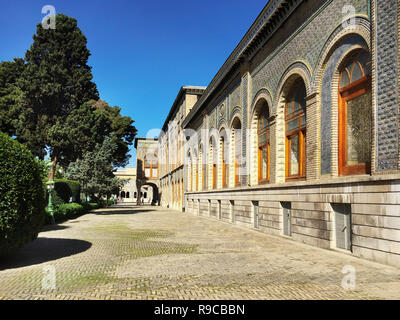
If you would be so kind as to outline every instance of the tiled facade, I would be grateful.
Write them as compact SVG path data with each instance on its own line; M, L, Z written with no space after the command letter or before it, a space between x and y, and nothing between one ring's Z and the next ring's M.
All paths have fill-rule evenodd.
M181 168L185 191L182 206L185 211L257 229L263 232L290 237L298 241L323 248L338 250L360 257L400 267L399 84L399 18L400 6L398 0L316 0L312 1L290 0L271 0L267 5L190 111L178 126L177 130L191 130L199 133L197 139L190 139L185 133L184 164ZM343 151L352 155L344 141L348 141L348 127L341 128L344 101L352 101L343 92L341 73L356 54L371 57L364 65L362 83L355 82L354 88L366 84L359 92L370 92L372 98L369 106L371 122L363 132L371 141L363 141L371 153L362 173L345 169ZM300 146L297 151L305 159L298 164L299 170L296 180L290 177L289 145L287 112L288 104L300 81L304 85L306 93L304 99L305 127L298 132ZM257 128L262 108L268 110L268 179L259 184L261 165ZM160 141L160 150L167 147L166 134ZM162 206L170 203L162 200ZM241 132L232 130L241 127Z
M184 145L185 139L184 131L182 125L184 119L197 101L199 96L203 93L205 88L201 87L195 87L187 86L181 88L178 94L162 129L162 132L159 137L159 143L160 183L160 201L162 206L180 210L182 210L183 204L184 183L185 177L184 167L185 151Z

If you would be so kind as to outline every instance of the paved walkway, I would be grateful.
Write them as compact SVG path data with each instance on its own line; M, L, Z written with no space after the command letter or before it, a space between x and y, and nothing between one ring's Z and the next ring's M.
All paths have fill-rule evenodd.
M271 236L209 219L163 209L148 207L119 207L95 212L53 227L48 227L40 234L38 239L16 253L0 261L0 299L244 299L400 299L400 269L382 265L352 257L344 254L311 247L278 237ZM356 270L355 290L351 291L342 289L342 268L349 265ZM55 284L51 277L53 269L55 273Z

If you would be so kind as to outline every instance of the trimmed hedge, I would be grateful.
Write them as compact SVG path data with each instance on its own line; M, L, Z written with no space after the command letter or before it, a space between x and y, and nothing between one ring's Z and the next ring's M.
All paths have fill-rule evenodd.
M69 219L73 219L87 213L92 210L97 209L100 207L97 203L86 203L82 204L74 203L70 203L66 204L61 204L54 207L54 216L55 222L61 222ZM51 223L51 217L47 207L46 209L46 223L49 224Z
M24 146L3 133L0 133L0 256L13 251L36 239L45 218L45 189L41 179L39 165L30 151Z

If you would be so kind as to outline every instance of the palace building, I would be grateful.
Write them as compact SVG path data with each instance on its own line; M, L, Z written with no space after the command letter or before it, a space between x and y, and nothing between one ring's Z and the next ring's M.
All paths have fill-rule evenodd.
M184 180L185 179L184 172L185 153L184 146L185 140L184 131L182 125L184 120L206 88L200 87L187 86L181 88L172 106L169 114L163 126L161 134L159 138L160 178L161 200L162 206L179 210L183 210Z
M182 87L159 136L161 205L221 221L239 225L322 248L337 250L359 257L400 267L400 245L399 70L399 30L400 4L398 0L270 0L243 38L206 88Z

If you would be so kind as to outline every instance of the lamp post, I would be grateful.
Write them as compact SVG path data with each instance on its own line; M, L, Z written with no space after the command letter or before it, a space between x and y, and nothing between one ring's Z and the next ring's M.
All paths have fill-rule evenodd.
M46 184L49 197L48 198L48 212L50 213L51 219L51 223L55 225L54 212L52 201L52 195L54 188L54 182L55 181L51 180L46 183Z

